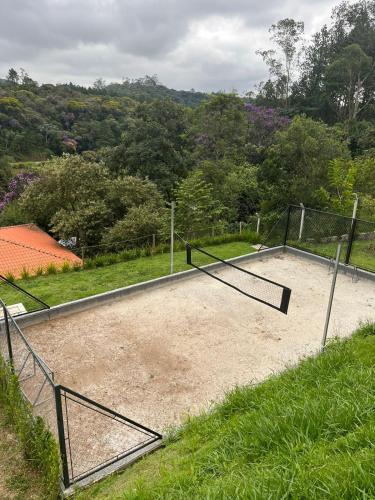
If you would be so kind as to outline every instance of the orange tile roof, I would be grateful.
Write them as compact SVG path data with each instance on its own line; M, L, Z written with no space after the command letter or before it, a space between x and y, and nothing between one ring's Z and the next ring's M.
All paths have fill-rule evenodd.
M11 272L16 278L20 277L23 269L27 269L30 274L34 274L37 269L41 267L45 268L52 263L58 268L66 262L72 264L82 264L82 260L69 250L61 246L49 235L34 224L25 224L16 226L0 227L0 274L3 276Z

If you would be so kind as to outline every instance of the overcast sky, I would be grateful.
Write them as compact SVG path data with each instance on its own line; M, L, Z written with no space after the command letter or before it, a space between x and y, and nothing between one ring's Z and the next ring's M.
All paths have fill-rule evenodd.
M194 89L207 91L236 89L241 92L253 89L255 83L267 77L267 70L255 50L269 46L268 29L271 24L288 17L304 21L307 38L329 20L331 8L339 1L325 0L220 0L0 0L0 77L4 77L10 67L23 67L36 81L53 83L70 81L90 86L97 77L102 77L107 81L121 81L122 76L133 78L157 73L161 82L170 87L181 89Z

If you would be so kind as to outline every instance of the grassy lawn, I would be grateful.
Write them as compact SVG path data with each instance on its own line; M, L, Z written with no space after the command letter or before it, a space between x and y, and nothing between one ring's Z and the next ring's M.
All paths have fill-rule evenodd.
M86 297L169 274L169 254L160 254L150 257L146 257L98 268L60 274L36 277L17 281L18 285L22 287L51 306ZM206 250L224 259L249 253L254 250L249 243L241 241L217 245L210 247L205 247ZM35 309L36 305L33 301L18 293L6 285L0 285L0 297L9 305L22 301L28 310ZM176 272L192 268L186 264L186 251L175 252L174 261L174 268ZM213 261L199 253L195 260L200 264L206 264Z
M350 263L358 267L370 270L375 271L375 240L371 240L367 241L356 241L353 243ZM330 258L335 258L337 247L337 242L327 243L290 242L287 243L293 246L306 250L308 250L323 256ZM345 259L347 247L347 242L344 242L342 248L341 259L342 263Z
M24 458L16 437L9 429L6 424L0 408L0 497L2 500L19 499L40 499L45 498L41 485L41 479L35 469L30 466Z
M211 413L192 418L181 430L171 437L165 448L147 457L122 473L108 478L77 494L78 500L109 499L285 499L366 499L375 498L375 420L374 405L375 383L375 325L367 325L346 341L332 342L324 354L305 360L295 367L258 385L234 389Z

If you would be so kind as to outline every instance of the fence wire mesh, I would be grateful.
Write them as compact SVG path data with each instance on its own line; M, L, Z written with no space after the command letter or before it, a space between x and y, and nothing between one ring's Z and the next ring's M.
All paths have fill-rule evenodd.
M263 247L270 246L286 245L331 259L335 257L338 241L342 240L341 262L350 265L370 271L375 273L375 222L365 221L354 219L337 214L296 206L291 206L282 215L262 244Z
M0 356L12 369L18 378L20 390L30 405L33 416L42 418L60 446L63 471L63 483L67 487L83 477L87 477L99 470L137 452L141 452L149 445L162 439L161 435L98 403L70 389L56 384L54 374L45 361L34 350L1 299L0 306L3 312L3 316L0 322Z

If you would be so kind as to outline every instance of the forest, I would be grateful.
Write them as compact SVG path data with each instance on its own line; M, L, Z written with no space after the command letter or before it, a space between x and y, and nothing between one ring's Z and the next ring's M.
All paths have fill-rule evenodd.
M108 84L100 77L89 89L72 84L38 84L22 69L10 68L0 83L0 226L34 222L58 238L77 237L80 245L95 245L166 232L168 222L168 202L177 202L176 225L180 231L193 231L204 226L225 225L240 221L247 222L258 212L270 224L289 203L351 215L355 193L359 198L359 217L375 221L375 0L352 3L343 2L333 10L330 24L321 28L310 40L305 40L303 20L284 19L271 26L269 32L274 49L257 51L269 68L269 78L243 96L233 92L206 93L168 89L154 76Z

